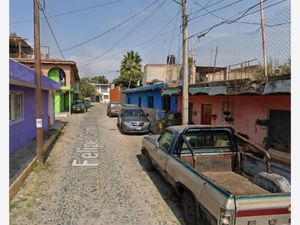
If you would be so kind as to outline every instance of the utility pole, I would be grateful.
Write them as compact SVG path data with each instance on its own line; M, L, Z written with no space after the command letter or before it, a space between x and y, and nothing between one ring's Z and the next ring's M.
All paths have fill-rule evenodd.
M40 47L40 29L39 8L39 1L37 0L33 0L34 6L34 43L35 75L35 80L36 84L35 95L36 111L35 109L36 117L36 142L37 162L38 166L42 166L44 162L43 137L42 116L42 105L41 84L41 68Z
M264 75L266 79L267 80L268 80L267 65L266 51L265 40L264 23L264 19L263 4L263 0L260 0L260 8L261 24L262 41L263 55L264 72Z
M188 124L188 119L189 109L188 105L189 101L188 84L188 25L187 6L187 0L181 0L182 8L182 30L183 50L183 77L182 106L182 122L183 126Z

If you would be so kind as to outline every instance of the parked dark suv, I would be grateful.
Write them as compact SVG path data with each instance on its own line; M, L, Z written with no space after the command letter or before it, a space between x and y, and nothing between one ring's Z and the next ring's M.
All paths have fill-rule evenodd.
M150 123L148 119L147 120L147 116L144 112L140 107L130 107L126 106L128 107L121 107L121 109L118 118L118 125L122 133L149 133L150 129Z

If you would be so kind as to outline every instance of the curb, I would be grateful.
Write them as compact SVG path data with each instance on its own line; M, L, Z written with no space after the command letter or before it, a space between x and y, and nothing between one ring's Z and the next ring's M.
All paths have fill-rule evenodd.
M19 190L21 186L36 166L37 164L37 159L36 155L33 159L19 176L12 184L9 188L9 201L11 202ZM44 154L48 154L47 153L50 148L50 147L55 141L58 137L64 127L65 127L66 123L64 123L62 127L56 133L51 136L44 146Z

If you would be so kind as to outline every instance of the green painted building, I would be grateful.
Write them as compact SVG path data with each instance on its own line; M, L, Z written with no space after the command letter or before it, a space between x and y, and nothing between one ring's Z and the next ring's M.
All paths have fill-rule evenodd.
M80 79L76 62L72 61L55 59L41 59L41 66L42 74L47 76L53 80L61 84L61 90L55 92L55 114L63 112L71 112L71 107L74 101L78 97L79 93L79 83ZM31 58L19 58L18 60L19 62L28 66L34 69L34 60Z

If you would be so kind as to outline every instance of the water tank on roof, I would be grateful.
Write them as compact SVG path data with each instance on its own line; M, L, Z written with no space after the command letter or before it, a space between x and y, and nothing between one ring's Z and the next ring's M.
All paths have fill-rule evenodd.
M167 56L167 64L175 64L175 56L174 55L171 55Z

